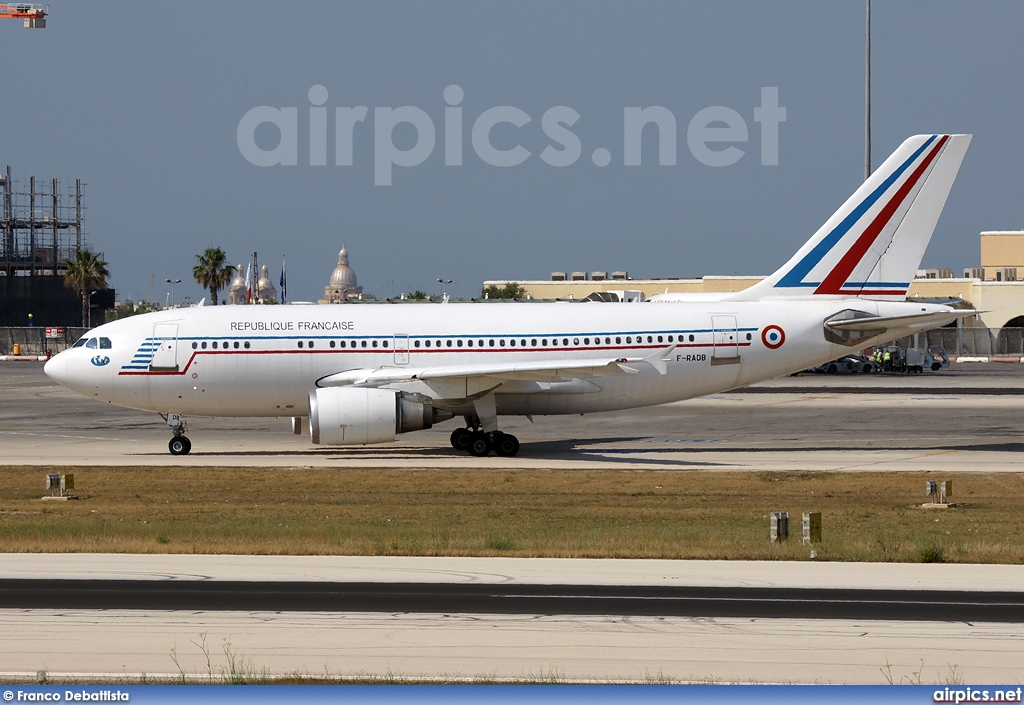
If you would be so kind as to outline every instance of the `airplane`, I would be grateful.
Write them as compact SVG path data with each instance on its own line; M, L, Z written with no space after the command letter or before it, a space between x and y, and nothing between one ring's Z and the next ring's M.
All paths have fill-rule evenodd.
M884 341L948 324L977 312L905 299L971 139L971 135L937 134L909 137L778 271L744 291L685 300L627 304L564 302L238 306L198 307L153 312L100 325L44 365L47 376L84 396L117 405L161 413L171 428L170 453L189 454L186 416L291 417L295 434L307 423L313 444L337 446L377 444L458 416L466 421L451 433L451 446L474 456L516 456L519 439L499 429L499 417L605 412L667 403L725 391L801 370Z

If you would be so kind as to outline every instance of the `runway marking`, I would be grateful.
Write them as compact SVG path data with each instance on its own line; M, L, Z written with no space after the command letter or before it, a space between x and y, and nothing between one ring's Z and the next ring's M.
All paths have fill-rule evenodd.
M50 434L0 430L0 435L14 435L29 436L63 438L104 441L118 441L137 442L138 439L130 439L107 437L85 436L58 434Z

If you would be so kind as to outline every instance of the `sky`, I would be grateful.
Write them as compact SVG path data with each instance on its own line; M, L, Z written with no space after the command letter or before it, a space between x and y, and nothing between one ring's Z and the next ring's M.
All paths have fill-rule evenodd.
M721 0L702 2L199 2L149 3L52 0L46 30L25 30L19 20L0 21L4 61L0 107L0 166L11 165L13 177L85 181L85 240L106 258L119 297L145 298L154 277L153 299L164 302L172 278L177 300L204 296L190 274L199 252L221 246L235 264L258 252L276 286L286 256L289 300L317 300L344 244L364 291L383 297L419 290L440 294L439 277L456 297L478 296L483 280L550 278L551 271L627 271L634 278L769 274L786 261L860 184L864 176L864 2ZM974 137L922 267L979 266L979 231L1024 228L1024 142L1021 138L1024 2L876 1L872 8L872 162L876 167L912 133L969 132ZM636 109L675 120L673 152L653 122L639 131ZM762 96L774 88L786 118L771 129ZM626 134L642 136L638 153Z

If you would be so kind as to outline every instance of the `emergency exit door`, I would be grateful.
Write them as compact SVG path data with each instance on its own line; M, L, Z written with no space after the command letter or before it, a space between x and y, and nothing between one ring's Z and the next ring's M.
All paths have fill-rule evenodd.
M393 339L394 361L395 365L407 365L409 362L409 335L396 334Z

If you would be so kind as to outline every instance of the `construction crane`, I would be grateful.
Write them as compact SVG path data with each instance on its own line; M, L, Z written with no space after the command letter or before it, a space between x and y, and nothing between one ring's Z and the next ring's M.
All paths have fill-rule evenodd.
M48 5L21 3L10 4L0 3L0 18L19 18L24 19L24 28L46 28L46 16L48 13Z

